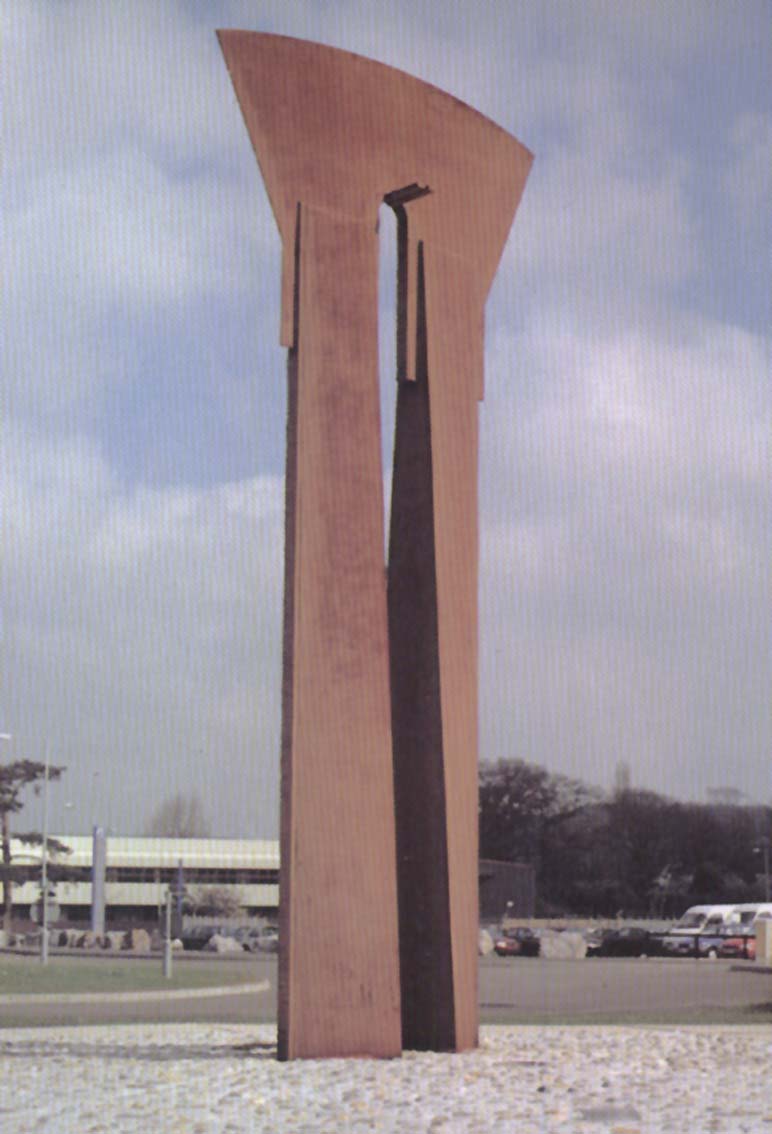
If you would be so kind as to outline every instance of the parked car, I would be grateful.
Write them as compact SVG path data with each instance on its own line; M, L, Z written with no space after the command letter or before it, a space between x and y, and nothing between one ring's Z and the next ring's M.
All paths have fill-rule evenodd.
M607 936L616 931L607 927L605 928L595 927L585 932L586 950L586 956L597 956L604 940Z
M251 951L268 952L273 953L278 951L279 944L278 929L275 925L264 925L255 934L250 936L249 941L249 947Z
M220 932L221 927L214 925L196 925L183 930L182 937L183 947L185 951L200 951L205 949L209 941L215 934Z
M259 934L261 927L250 925L243 925L236 928L233 935L245 951L252 951L253 947L253 943Z
M697 957L716 957L725 935L736 927L740 919L740 906L726 904L718 905L698 905L690 907L682 916L662 937L662 947L665 954L674 956Z
M755 960L756 954L756 939L755 934L743 933L727 937L718 947L718 957L725 958L744 959Z
M540 943L538 934L529 927L521 926L504 929L493 945L498 956L538 956L540 951Z
M266 952L275 952L278 948L278 931L275 926L262 924L258 925L240 925L232 934L241 945L244 951L251 952L261 951Z
M704 958L713 959L721 955L721 948L728 939L738 935L738 928L736 924L734 929L726 928L722 931L703 932L689 936L681 934L675 935L669 933L662 936L662 950L665 955L692 958Z
M587 947L586 957L596 957L599 950L603 942L603 938L607 936L614 931L610 929L602 929L597 925L592 929L585 930L584 936Z
M605 929L595 939L589 934L587 940L587 956L647 957L660 954L660 938L644 927L626 926L625 927Z

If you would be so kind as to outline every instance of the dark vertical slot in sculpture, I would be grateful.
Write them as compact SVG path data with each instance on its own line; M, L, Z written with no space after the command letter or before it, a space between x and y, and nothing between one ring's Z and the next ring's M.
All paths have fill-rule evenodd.
M287 1061L289 1044L287 1028L289 998L291 993L290 968L290 903L292 831L292 714L294 659L293 641L296 509L297 505L298 381L297 346L288 349L287 362L287 408L285 482L283 635L281 752L280 867L280 893L283 897L279 907L279 936L288 946L280 951L278 961L278 1000L287 1010L279 1013L277 1037L277 1057ZM296 265L293 298L293 322L296 329L298 321L298 277L297 264L300 246L300 212L297 208L295 254Z
M449 903L445 793L442 742L430 420L422 250L418 249L416 380L398 382L389 548L388 597L396 833L403 1048L422 1050L453 1050L456 1044ZM406 217L398 208L398 365L405 362Z

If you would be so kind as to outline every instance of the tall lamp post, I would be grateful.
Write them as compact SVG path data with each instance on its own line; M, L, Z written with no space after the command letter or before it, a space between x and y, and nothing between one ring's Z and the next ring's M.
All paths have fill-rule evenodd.
M8 816L5 811L2 816L2 836L3 850L8 844L8 856L10 859L10 837L8 829ZM9 888L11 884L10 874L3 879L3 897L4 909L7 911L11 909L10 903L8 899ZM10 743L13 739L12 734L3 731L0 735L0 740ZM2 930L7 930L11 927L3 922Z
M47 867L48 813L48 790L50 751L49 743L46 743L43 794L43 817L41 871L42 903L40 965L48 965L48 900Z
M761 853L763 857L763 869L765 885L765 901L770 903L770 837L765 835L760 837L755 849L757 853Z

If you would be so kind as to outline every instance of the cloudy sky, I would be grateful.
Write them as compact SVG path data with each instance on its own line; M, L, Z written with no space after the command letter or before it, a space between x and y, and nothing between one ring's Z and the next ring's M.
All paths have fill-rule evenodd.
M73 833L98 820L123 833L141 832L154 803L179 790L199 795L215 834L275 835L277 826L285 354L278 344L279 239L214 33L218 26L278 32L345 48L402 68L455 94L515 134L537 156L487 308L486 399L481 409L481 756L522 758L609 788L618 761L629 764L634 784L684 798L704 799L707 788L731 785L755 801L772 800L772 280L772 8L767 0L499 0L441 4L427 0L252 0L248 2L5 0L1 14L3 283L0 311L0 730L14 734L1 755L41 757L46 747L69 772L51 791L52 827ZM393 235L383 223L384 413L390 413Z

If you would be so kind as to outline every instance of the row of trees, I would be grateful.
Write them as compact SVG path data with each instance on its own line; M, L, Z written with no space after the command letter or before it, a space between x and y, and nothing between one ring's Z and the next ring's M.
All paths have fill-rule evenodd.
M632 916L669 917L698 902L749 901L765 898L765 882L760 877L759 843L772 833L772 807L685 803L644 790L620 787L609 796L579 780L550 773L542 767L515 760L481 765L479 785L480 857L532 864L536 875L538 912L546 915L568 913L611 916L621 910ZM29 878L37 868L14 865L11 860L11 816L23 809L25 789L40 793L46 767L37 761L19 760L0 766L0 880L3 890L4 928L10 928L12 884ZM146 833L176 837L209 834L208 826L198 797L179 794L163 802L147 824ZM41 844L41 834L27 831L14 836L27 844ZM59 780L65 768L49 765L48 779ZM67 847L49 838L49 851L62 853Z
M609 796L581 781L547 772L544 768L515 760L480 767L480 857L533 864L536 875L538 912L547 915L568 913L611 916L621 911L633 916L670 917L681 913L686 906L703 902L750 901L765 898L758 847L761 838L772 833L772 807L684 803L644 790L621 788Z

